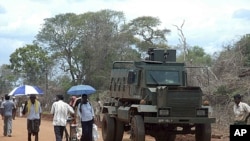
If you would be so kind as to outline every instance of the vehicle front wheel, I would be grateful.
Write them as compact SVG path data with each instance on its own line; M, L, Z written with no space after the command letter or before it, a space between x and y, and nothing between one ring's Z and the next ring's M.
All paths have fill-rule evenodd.
M134 141L145 141L145 129L144 122L142 116L138 115L136 115L132 118L131 127L131 140Z
M103 116L102 123L102 135L103 141L114 141L115 129L115 122L114 118L109 116L108 114L104 114Z
M122 141L124 132L124 123L117 118L115 120L115 141Z
M211 124L197 124L195 127L195 137L196 141L211 141Z

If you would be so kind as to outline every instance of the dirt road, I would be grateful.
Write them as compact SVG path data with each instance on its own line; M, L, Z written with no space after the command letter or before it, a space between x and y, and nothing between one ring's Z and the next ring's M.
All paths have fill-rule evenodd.
M26 118L15 117L17 118L14 120L13 121L13 130L12 137L7 137L3 136L3 120L0 120L0 141L26 141L27 139ZM40 128L39 137L39 141L55 141L55 137L53 129L52 121L44 120L42 120ZM129 135L124 135L124 141L129 141ZM99 127L99 133L100 137L98 141L102 141L101 135L101 131ZM32 137L32 140L34 140L34 137ZM65 141L67 140L65 139L64 139ZM153 141L152 139L151 141Z
M22 118L18 117L13 122L13 130L12 137L7 137L3 136L3 122L4 121L0 120L0 141L26 141L27 139L26 120L26 118ZM53 128L52 121L44 120L43 119L40 127L39 140L40 141L55 141L55 138ZM191 135L185 135L187 136L182 135L181 136L177 136L176 141L194 141L194 137ZM129 136L129 135L125 133L123 139L123 141L130 141ZM229 141L229 139L220 139L212 138L212 140L210 141ZM151 137L147 136L146 139L146 141L153 141L155 140ZM101 129L99 127L99 133L100 137L98 141L102 141L101 133ZM32 137L32 140L34 140L34 137Z

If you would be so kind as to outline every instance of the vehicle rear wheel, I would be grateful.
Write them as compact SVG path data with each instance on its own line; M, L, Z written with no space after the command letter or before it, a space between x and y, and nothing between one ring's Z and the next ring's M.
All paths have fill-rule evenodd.
M114 140L115 130L115 122L114 118L110 117L108 114L104 114L103 116L102 123L102 133L103 141L116 141Z
M195 131L195 137L196 141L211 141L211 124L197 124L195 128L196 128Z
M124 129L124 123L118 119L116 117L115 122L115 141L122 141L123 137Z
M134 141L145 141L145 130L143 118L139 115L135 115L132 119L131 126L131 140Z

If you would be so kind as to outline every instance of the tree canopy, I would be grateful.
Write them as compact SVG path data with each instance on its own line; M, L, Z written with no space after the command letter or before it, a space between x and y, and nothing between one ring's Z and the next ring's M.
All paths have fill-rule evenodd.
M45 72L48 68L50 66L51 62L50 58L48 56L48 52L44 50L40 47L36 45L26 45L26 46L19 48L13 53L10 55L10 59L11 65L10 63L9 68L13 70L13 73L17 74L20 76L24 76L25 80L24 83L30 83L36 85L40 84L42 80L45 80Z
M118 60L139 60L141 56L140 55L136 48L140 49L142 44L146 43L151 46L147 47L166 45L166 39L165 34L170 30L160 30L155 27L160 25L159 19L152 17L143 17L135 19L130 23L126 24L125 17L122 12L109 10L103 10L96 12L89 12L77 15L72 13L60 14L54 17L45 19L43 27L36 37L36 43L43 47L45 49L49 50L52 57L57 60L58 66L64 71L69 73L72 79L72 83L91 83L100 86L110 79L108 77L110 72L108 71L111 67L113 61ZM137 36L140 31L140 35L144 40L139 40ZM145 45L143 51L146 51L146 44ZM97 82L102 82L99 84L95 83ZM139 31L135 32L135 30Z

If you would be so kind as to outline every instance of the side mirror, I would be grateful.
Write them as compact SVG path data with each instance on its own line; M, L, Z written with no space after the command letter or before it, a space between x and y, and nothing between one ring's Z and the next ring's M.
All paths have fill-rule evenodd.
M132 70L130 70L128 74L128 76L127 83L130 84L134 83L135 81L135 72Z

